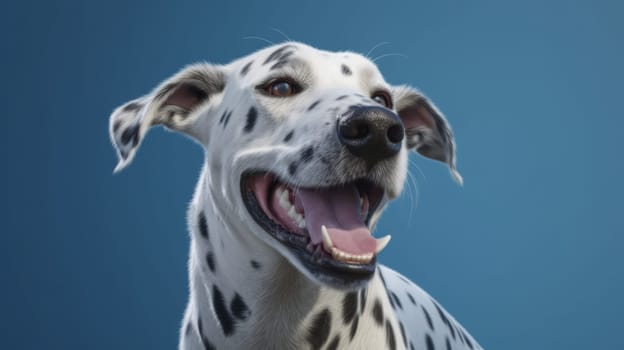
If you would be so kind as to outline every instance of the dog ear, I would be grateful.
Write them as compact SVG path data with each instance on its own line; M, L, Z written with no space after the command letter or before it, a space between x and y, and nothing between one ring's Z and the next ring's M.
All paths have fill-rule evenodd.
M444 162L449 166L451 174L457 183L462 184L463 180L456 168L456 159L454 138L450 126L442 114L433 104L430 100L417 90L408 86L399 86L393 88L393 92L396 109L405 127L406 133L406 140L408 148L412 148L425 157Z
M116 109L111 115L109 123L109 131L111 140L116 149L119 161L114 171L120 171L131 162L144 136L152 125L163 125L170 129L184 133L194 138L198 138L192 127L198 119L200 107L208 103L213 96L223 91L225 84L225 75L222 67L203 63L187 66L172 77L162 83L149 94L124 104Z

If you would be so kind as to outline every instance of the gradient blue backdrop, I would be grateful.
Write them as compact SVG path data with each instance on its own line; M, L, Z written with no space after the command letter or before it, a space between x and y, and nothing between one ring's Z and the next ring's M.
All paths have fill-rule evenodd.
M200 60L224 63L264 46L263 41L241 39L246 36L262 36L274 41L283 40L273 26L295 39L326 49L365 52L379 42L390 41L373 54L400 53L377 61L389 82L411 84L422 88L448 116L457 136L459 168L466 180L463 189L454 184L443 166L413 155L410 170L417 183L389 208L377 230L395 238L380 260L404 273L440 300L488 349L621 349L624 301L622 146L620 137L624 129L622 106L624 8L619 1L421 1L362 1L350 4L319 1L303 3L275 1L249 3L197 1L162 4L151 1L26 1L2 6L2 80L4 184L0 265L0 349L173 349L187 296L187 237L184 214L202 163L202 149L183 137L157 129L150 133L131 168L113 177L115 158L107 136L108 115L114 107L147 91L186 64Z

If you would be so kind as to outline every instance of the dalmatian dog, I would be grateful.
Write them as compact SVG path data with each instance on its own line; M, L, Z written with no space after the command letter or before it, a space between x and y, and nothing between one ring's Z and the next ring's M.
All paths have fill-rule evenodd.
M376 257L391 237L374 238L371 233L386 204L401 193L407 174L408 151L414 150L423 156L446 163L455 179L462 182L455 166L455 147L452 132L445 118L423 94L410 87L389 85L369 58L350 52L326 52L300 43L288 42L263 49L226 65L201 63L188 66L145 95L116 108L110 119L110 136L120 159L115 172L130 164L150 126L160 125L188 136L203 146L206 158L187 214L191 240L189 262L190 296L180 331L179 349L428 349L481 349L477 342L442 306L415 284L389 268L379 264Z

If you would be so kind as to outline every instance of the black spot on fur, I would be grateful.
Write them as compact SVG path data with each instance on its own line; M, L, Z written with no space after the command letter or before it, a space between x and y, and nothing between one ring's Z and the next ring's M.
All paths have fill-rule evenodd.
M227 308L224 297L219 288L215 285L213 285L212 294L212 298L213 308L218 319L224 334L226 337L232 335L234 331L234 321Z
M357 302L358 304L357 296L357 292L350 292L345 295L342 302L343 320L345 324L349 323L353 319L356 314L357 310Z
M421 305L421 308L429 326L432 331L434 331L434 326L432 320L432 319L429 313L423 305Z
M122 111L125 112L135 111L140 109L144 106L141 104L136 102L132 102L123 107Z
M116 120L113 124L113 132L115 132L116 133L121 125L121 121L120 120Z
M238 293L236 293L230 304L230 309L233 315L238 319L243 320L247 319L250 315L251 311L246 304L242 298Z
M198 323L197 328L198 326L198 332L203 345L205 350L216 350L215 346L207 339L203 332L202 320L200 316L198 319Z
M411 293L407 292L407 295L410 301L413 305L416 305L416 302L414 298Z
M452 350L452 347L450 341L448 337L447 336L445 340L446 346L446 350Z
M463 338L470 349L473 349L473 345L468 336L464 333L462 329L458 327L458 332L462 335L462 339Z
M462 332L458 327L457 329L457 333L459 336L459 338L463 344L466 344L465 338L463 337L465 337Z
M212 252L208 252L206 255L206 261L210 271L214 272L215 271L215 267L214 256Z
M254 269L259 269L261 268L261 264L258 262L254 260L252 260L251 259L250 264Z
M314 149L313 146L310 146L303 151L301 155L301 161L305 163L309 161L313 158L314 153Z
M399 322L400 334L401 332L402 339L404 343L405 348L406 347L408 346L404 326L402 322Z
M433 305L434 305L438 312L439 316L449 329L449 330L454 341L456 338L455 330L449 319L436 302L432 300Z
M405 283L409 285L411 284L411 282L401 275L397 274L395 275Z
M389 292L391 297L394 301L394 302L401 310L403 309L402 304L400 300L396 294L393 292L391 291Z
M337 98L336 97L336 101L339 101L348 97L348 95L342 95Z
M426 334L425 337L425 339L427 350L435 350L435 346L431 337L429 334Z
M355 316L355 318L351 325L350 332L350 341L353 340L357 330L359 321L359 316Z
M338 348L339 342L339 335L337 334L332 340L327 347L326 350L335 350Z
M326 308L317 314L312 321L312 325L308 333L307 340L310 344L313 349L320 349L327 340L330 332L331 326L331 315L330 310Z
M378 269L378 272L380 279L381 280L384 287L384 289L388 290L387 289L386 282L384 276L383 278L383 274L382 274L380 269Z
M253 63L253 61L250 61L244 66L240 72L241 77L242 76L245 76L248 72L250 68Z
M365 308L367 295L367 290L368 289L364 288L360 290L360 312L363 313Z
M373 316L375 320L378 325L382 325L383 323L384 316L383 314L383 310L380 302L379 299L375 299L374 305L372 311Z
M296 162L292 162L294 163L289 164L288 169L288 171L291 176L295 174L297 170L298 164Z
M341 65L341 70L343 74L348 76L352 74L352 72L350 68L344 64Z
M285 142L291 141L289 140L293 137L294 131L295 130L292 130L285 136L284 141Z
M129 127L124 130L121 135L121 142L125 145L131 142L132 140L132 145L133 147L137 145L138 143L140 125L139 124L135 124L135 125Z
M198 225L201 236L206 239L209 239L209 235L206 217L205 216L203 212L200 212L198 219Z
M244 129L244 131L248 133L251 132L255 125L257 117L257 111L255 107L251 107L248 112L247 114L247 118L246 123Z
M393 328L389 320L386 323L386 337L389 349L392 350L396 349L396 343L395 336L393 330Z
M226 109L222 115L219 121L220 124L224 124L223 125L224 130L229 121L232 114L232 111L227 111Z
M306 110L310 111L316 107L321 101L322 100L318 100L314 102L308 107L308 109Z
M395 311L396 309L396 307L392 297L391 297L390 293L387 292L388 299L391 306Z

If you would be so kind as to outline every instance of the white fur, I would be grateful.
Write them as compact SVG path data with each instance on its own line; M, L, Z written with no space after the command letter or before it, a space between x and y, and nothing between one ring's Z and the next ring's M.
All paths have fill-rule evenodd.
M188 213L188 224L191 235L189 259L190 295L181 330L180 349L205 349L200 334L217 349L307 349L310 325L317 314L325 308L331 311L331 332L323 348L337 335L340 349L382 349L388 347L386 323L393 328L397 350L406 348L399 330L401 322L405 328L408 349L411 342L417 349L426 349L426 336L430 337L436 349L446 349L447 337L454 349L481 348L450 315L450 326L446 324L428 295L413 283L404 281L398 273L382 266L365 287L367 291L366 305L362 314L358 303L359 324L354 338L350 339L350 325L342 322L342 301L346 292L322 285L294 256L292 252L266 233L248 213L240 193L240 178L245 171L252 169L270 171L295 186L320 187L366 177L385 189L385 197L371 224L374 225L386 203L400 194L406 177L408 150L406 140L397 156L381 162L370 171L335 140L335 122L353 103L376 105L369 97L374 89L384 89L394 93L396 112L411 101L425 101L443 122L450 137L441 152L446 155L438 159L447 162L454 176L461 181L455 168L454 145L450 129L437 109L416 90L405 87L395 88L386 83L376 66L367 58L351 52L326 52L298 43L285 43L293 48L294 65L283 70L271 70L272 63L262 64L280 45L267 48L223 66L197 64L186 68L156 88L152 93L133 101L139 107L130 109L126 103L114 111L110 121L111 137L121 159L114 171L120 170L130 163L150 126L160 124L190 136L205 148L205 161ZM212 301L215 284L219 289L229 309L233 295L240 295L251 312L245 320L236 320L233 335L225 335ZM277 98L264 95L255 87L277 72L282 76L291 76L306 86L303 92L291 98ZM297 160L302 149L310 145L315 146L315 159L307 163L300 163L294 176L288 173L288 165ZM371 315L372 304L377 299L381 302L384 314L384 325L380 327ZM246 116L251 106L258 111L252 132L245 132ZM391 299L383 286L380 273L385 279L387 289L398 295L403 307L390 307ZM425 130L425 137L416 135L411 140L416 150L437 131ZM198 226L200 213L205 214L210 238L203 237ZM209 252L214 256L215 272L208 268L205 257ZM431 330L421 307L428 309L434 326ZM341 64L349 65L352 75L341 74ZM462 339L459 333L452 337L450 328L464 333L468 340ZM282 141L292 129L295 134L289 142ZM251 259L261 264L260 270L250 266ZM135 124L139 127L136 135L128 132ZM322 100L313 110L308 108L316 100ZM241 70L253 61L246 75ZM229 112L230 116L224 128L223 119ZM416 306L407 297L408 292L414 299ZM199 317L202 321L201 333L198 327ZM325 165L320 156L330 161Z

